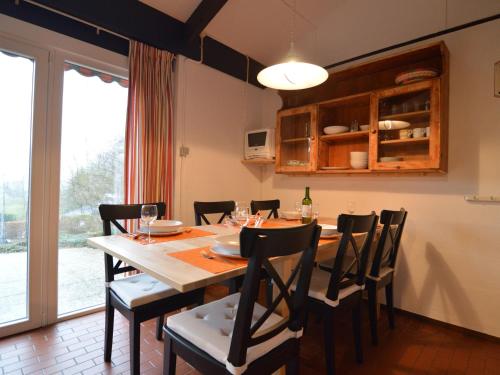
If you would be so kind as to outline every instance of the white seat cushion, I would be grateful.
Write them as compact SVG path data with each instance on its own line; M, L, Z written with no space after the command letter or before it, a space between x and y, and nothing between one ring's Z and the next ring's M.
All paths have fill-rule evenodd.
M310 286L308 293L309 297L311 297L324 302L329 305L334 307L338 306L341 300L358 291L363 289L361 285L354 284L345 288L339 289L338 298L334 301L326 297L327 292L330 279L331 273L327 271L324 271L318 268L314 268L313 271ZM295 290L296 286L292 284L292 290Z
M269 340L255 346L248 348L246 361L246 365L236 368L227 361L236 314L241 293L235 293L224 298L169 317L167 319L167 326L176 333L194 345L207 353L219 362L225 365L227 370L233 374L240 374L244 372L249 364L290 338L300 337L303 332L296 332L286 329ZM283 317L273 313L260 328L257 333L279 322ZM254 308L252 324L256 322L267 309L256 303Z
M152 277L146 274L141 273L141 274L136 275L113 281L110 283L110 287L125 304L132 308L171 296L178 293L176 290L167 284L163 283Z

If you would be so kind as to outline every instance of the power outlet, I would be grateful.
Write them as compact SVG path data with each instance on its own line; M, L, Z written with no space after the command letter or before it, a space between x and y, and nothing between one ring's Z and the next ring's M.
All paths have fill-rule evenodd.
M494 70L494 94L496 97L500 97L500 61L499 61L495 63Z
M180 157L187 157L189 155L189 151L190 151L188 147L186 146L181 146L180 149Z

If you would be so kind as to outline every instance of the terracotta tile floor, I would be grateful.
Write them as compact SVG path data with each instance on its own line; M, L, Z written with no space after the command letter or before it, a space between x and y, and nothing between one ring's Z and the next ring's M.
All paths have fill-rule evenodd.
M341 314L336 329L336 355L338 374L346 375L371 374L395 375L446 374L500 374L500 343L489 339L474 336L402 313L396 316L396 331L389 331L383 311L380 322L380 344L377 348L369 344L368 324L364 325L364 338L365 360L363 365L357 365L354 361L353 347L349 316ZM116 313L112 364L103 363L103 347L104 313L98 313L59 323L52 326L0 340L0 375L7 374L128 374L129 357L127 320ZM302 374L324 374L321 322L312 314L307 331L304 336L301 357ZM141 362L141 374L160 374L162 370L162 353L163 343L156 340L154 335L155 321L151 320L142 325ZM199 374L183 361L178 360L177 375Z

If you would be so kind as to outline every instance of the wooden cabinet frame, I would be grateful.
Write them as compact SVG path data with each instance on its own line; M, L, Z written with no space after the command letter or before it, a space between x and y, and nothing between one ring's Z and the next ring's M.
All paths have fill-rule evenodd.
M298 173L329 175L340 174L349 174L414 173L446 173L448 157L448 96L449 54L443 41L400 54L362 64L343 71L332 73L325 86L297 92L280 92L285 106L295 103L312 103L298 107L280 110L277 115L276 136L276 172L289 174ZM288 116L310 113L311 126L309 160L308 165L285 165L285 158L291 159L283 151L283 122ZM379 141L380 130L378 124L381 119L401 120L423 124L428 122L430 129L430 137L411 139L407 141L395 139ZM430 108L412 113L404 111L392 115L380 116L379 103L383 100L420 92L428 91ZM324 119L323 111L353 102L352 117L360 117L363 122L369 117L369 130L328 136L323 135L323 128L326 122L330 125L349 125L349 110L331 116L339 123L331 123ZM399 86L391 85L389 78L397 72L403 72L418 67L427 67L439 71L439 77ZM335 163L348 164L348 152L368 149L368 169L355 169L333 170L325 167L337 167ZM401 150L403 161L381 162L379 156L390 154L390 150ZM370 102L361 111L354 107L368 98ZM327 100L329 91L333 98ZM419 116L426 118L418 120ZM364 115L367 109L369 114Z

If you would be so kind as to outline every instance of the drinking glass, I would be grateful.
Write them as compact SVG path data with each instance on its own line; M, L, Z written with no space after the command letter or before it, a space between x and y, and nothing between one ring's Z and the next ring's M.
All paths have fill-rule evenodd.
M354 201L348 201L347 204L347 210L348 214L352 215L353 213L354 215L355 210L355 206L356 206Z
M147 225L148 229L148 244L152 243L151 238L150 231L150 227L153 222L157 219L158 214L158 210L156 205L143 205L141 209L141 223Z
M320 205L317 203L313 203L312 208L312 214L313 220L319 220Z

